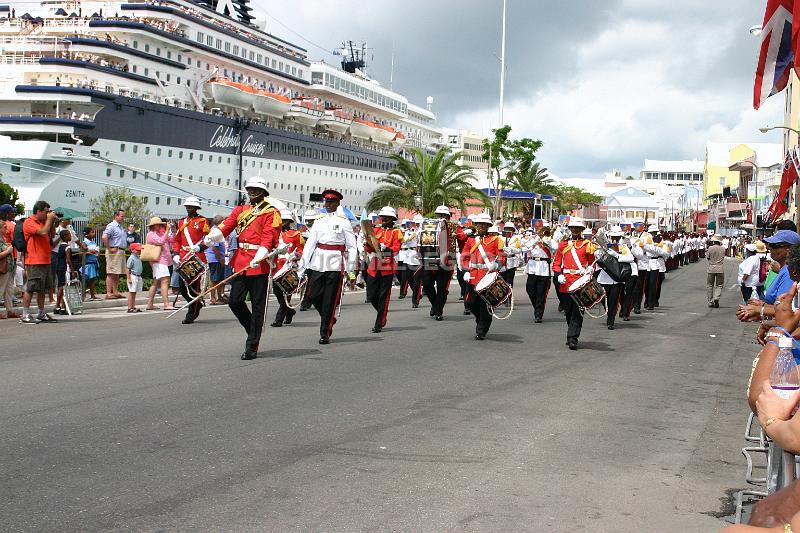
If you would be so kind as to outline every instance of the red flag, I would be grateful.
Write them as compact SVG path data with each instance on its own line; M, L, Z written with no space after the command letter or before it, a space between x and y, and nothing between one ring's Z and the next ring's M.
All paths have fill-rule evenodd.
M763 23L762 40L755 77L753 106L756 110L769 97L782 91L787 85L790 73L795 64L797 37L800 30L800 13L793 17L794 12L800 5L800 0L795 4L795 0L768 0Z
M794 159L793 151L789 151L786 156L780 187L776 196L766 213L764 219L765 224L771 224L788 211L789 205L789 198L792 187L798 179L798 173L796 161Z

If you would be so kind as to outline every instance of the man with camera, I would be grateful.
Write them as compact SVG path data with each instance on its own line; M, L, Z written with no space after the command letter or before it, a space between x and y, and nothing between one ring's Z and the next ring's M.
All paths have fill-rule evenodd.
M57 218L56 213L51 211L48 202L38 201L33 205L33 214L23 222L23 232L25 243L25 268L27 280L23 297L23 313L20 323L25 324L37 324L41 322L58 322L45 312L45 294L53 288L54 281L51 271L50 235ZM36 294L38 313L35 319L31 314L30 305L34 294Z
M126 274L126 268L125 251L127 243L127 232L122 225L126 211L119 209L114 212L113 220L106 227L102 235L102 241L106 251L106 299L120 299L124 297L119 291L119 281L120 275Z

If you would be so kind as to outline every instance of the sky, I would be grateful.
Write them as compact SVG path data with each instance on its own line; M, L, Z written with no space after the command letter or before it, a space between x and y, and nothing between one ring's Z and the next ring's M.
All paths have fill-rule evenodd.
M507 0L506 59L504 122L512 127L512 137L528 137L544 141L537 160L559 177L598 178L613 168L637 177L646 159L703 159L705 142L782 142L780 132L760 134L758 127L782 123L783 94L772 97L757 112L752 108L753 80L760 40L747 31L763 20L766 0ZM348 0L251 0L256 11L267 15L267 31L307 49L309 60L338 61L330 52L347 40L369 43L369 75L389 87L392 54L394 61L392 88L417 105L425 105L427 95L433 97L438 126L466 129L488 136L499 123L499 94L502 0L378 0L356 2Z

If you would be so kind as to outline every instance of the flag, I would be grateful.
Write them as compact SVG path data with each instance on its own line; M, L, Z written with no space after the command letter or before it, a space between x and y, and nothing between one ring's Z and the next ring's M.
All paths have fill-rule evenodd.
M759 108L767 98L782 91L787 85L790 73L795 61L795 46L797 30L793 30L793 13L795 8L794 0L768 0L763 23L762 40L755 77L753 105L755 109ZM800 19L794 22L800 27ZM798 0L798 7L800 7L800 0Z
M783 169L783 173L778 193L764 216L764 224L771 224L788 211L789 205L789 198L792 187L798 179L798 174L796 156L793 149L787 153Z

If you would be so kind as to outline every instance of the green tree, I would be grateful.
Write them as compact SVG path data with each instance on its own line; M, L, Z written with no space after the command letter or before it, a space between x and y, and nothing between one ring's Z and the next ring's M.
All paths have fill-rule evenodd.
M602 202L603 197L586 191L578 187L560 184L553 193L555 205L561 213L566 213L581 207L596 204Z
M420 211L425 216L431 216L438 205L455 206L464 211L468 201L474 198L488 206L488 197L481 191L475 188L475 177L468 167L459 165L455 162L461 157L461 153L452 153L446 148L441 148L432 156L421 149L413 148L409 151L413 157L409 160L396 153L390 156L397 165L386 175L378 180L379 186L373 193L366 206L368 210L376 210L385 205ZM415 196L423 195L421 210L416 204Z
M543 141L526 138L514 140L509 138L511 127L507 125L500 128L493 130L494 136L493 140L485 139L483 145L484 150L483 159L488 162L491 170L490 182L496 191L501 191L511 185L519 176L529 173L536 161L536 153L543 145ZM496 214L502 212L502 202L498 193L493 209Z
M112 220L114 212L118 209L124 209L126 220L137 225L143 224L146 219L150 217L151 213L147 207L144 197L137 196L129 189L125 187L110 187L105 187L101 195L90 200L90 207L88 215L90 225L106 225Z
M534 192L540 194L556 194L557 188L549 176L548 169L540 166L539 162L534 162L524 171L518 171L512 174L506 182L506 186L514 190L524 192ZM533 204L530 202L515 201L511 203L511 208L516 212L522 211L524 218L529 219L533 217Z
M18 214L24 214L24 205L19 202L19 198L18 191L14 188L0 180L0 205L7 204L14 206Z

